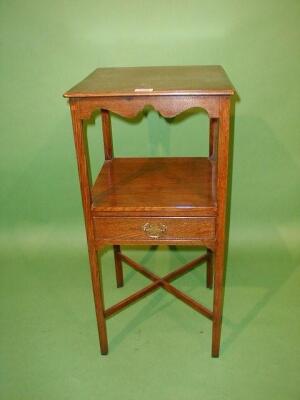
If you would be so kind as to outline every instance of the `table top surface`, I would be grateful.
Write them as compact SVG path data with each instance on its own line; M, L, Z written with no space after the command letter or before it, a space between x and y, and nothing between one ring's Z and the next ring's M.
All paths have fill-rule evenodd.
M64 97L73 98L110 96L133 96L182 95L233 95L235 90L224 70L221 66L164 66L162 67L131 67L109 68L98 68L83 80L64 94Z

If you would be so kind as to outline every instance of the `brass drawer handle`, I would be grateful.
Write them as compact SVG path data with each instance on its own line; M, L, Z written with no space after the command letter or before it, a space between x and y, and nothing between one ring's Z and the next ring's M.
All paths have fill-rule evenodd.
M167 230L167 226L163 224L153 224L147 223L142 226L142 227L144 231L150 238L154 239L158 239L162 237L163 235Z

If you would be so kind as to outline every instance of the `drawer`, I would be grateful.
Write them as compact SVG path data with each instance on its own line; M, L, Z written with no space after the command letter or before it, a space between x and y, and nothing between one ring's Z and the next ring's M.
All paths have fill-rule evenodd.
M157 241L159 242L181 240L214 239L215 235L215 218L211 217L169 217L167 218L155 217L95 217L93 219L94 225L95 239L114 243L145 242L149 241L153 242Z

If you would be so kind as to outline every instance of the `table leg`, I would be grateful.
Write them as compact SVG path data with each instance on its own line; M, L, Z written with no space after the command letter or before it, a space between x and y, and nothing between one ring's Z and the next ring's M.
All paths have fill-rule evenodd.
M114 252L115 266L116 276L117 286L118 288L123 286L124 285L123 272L120 247L119 245L114 245L113 248Z
M214 293L213 316L212 339L212 357L219 357L220 343L221 334L222 316L223 303L224 291L224 245L220 244L216 249L215 253L214 272Z
M227 202L228 167L229 130L230 112L230 98L223 97L225 98L220 99L220 111L218 140L217 163L217 193L218 213L216 221L216 247L214 253L214 293L213 316L212 341L212 357L219 357L222 316L224 289L225 250L227 246L227 226L226 222Z
M213 285L213 252L209 249L207 249L207 254L206 273L206 286L207 288L212 289Z
M89 247L89 256L91 276L95 307L100 345L101 354L105 356L108 352L108 344L107 337L106 322L104 314L104 305L102 283L101 264L99 262L96 249Z

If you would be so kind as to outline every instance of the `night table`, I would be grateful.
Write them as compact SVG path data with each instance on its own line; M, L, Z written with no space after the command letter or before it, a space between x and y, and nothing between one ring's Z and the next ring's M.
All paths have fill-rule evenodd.
M224 264L227 242L226 216L227 212L228 183L230 102L234 89L221 66L180 66L176 67L141 67L99 68L63 95L69 99L71 111L87 239L90 266L101 353L108 354L106 320L125 307L161 287L212 321L212 357L219 357L224 284ZM118 158L114 156L110 112L126 118L133 118L149 105L166 118L171 118L191 108L201 108L207 112L209 119L209 149L207 157ZM162 277L152 272L122 253L121 245L157 245L200 246L206 249L205 254ZM97 251L108 244L113 246L115 261L116 282L119 288L124 285L122 263L126 263L135 270L151 280L149 285L109 308L105 308L100 264ZM209 309L172 285L172 281L204 262L206 266L206 286L213 289L213 310ZM94 112L100 110L101 114L105 161L95 181L91 183L84 121L89 120Z

